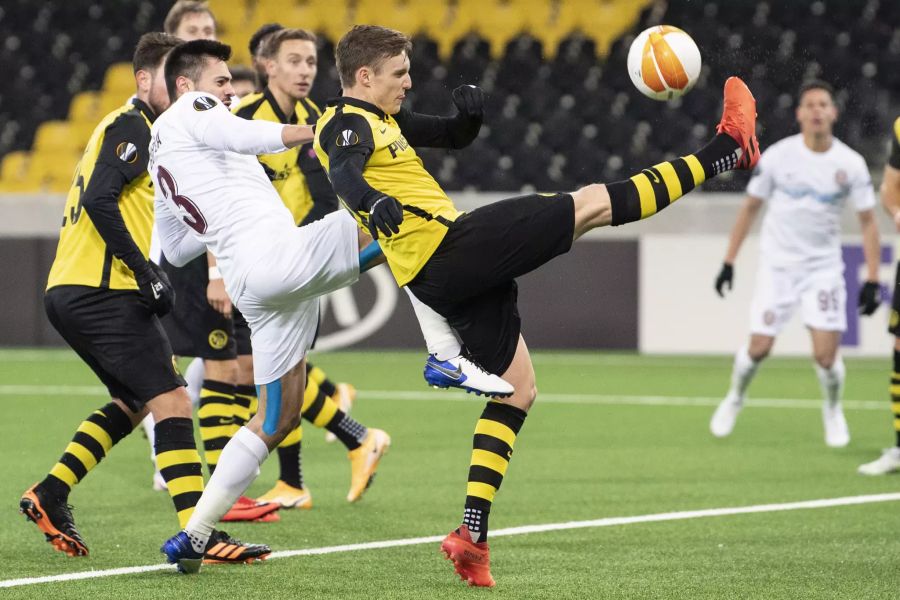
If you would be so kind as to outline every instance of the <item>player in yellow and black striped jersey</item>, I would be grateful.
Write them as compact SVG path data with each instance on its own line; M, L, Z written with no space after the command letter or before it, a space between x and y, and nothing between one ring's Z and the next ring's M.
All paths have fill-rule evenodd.
M895 278L895 285L892 292L892 305L888 330L895 338L893 356L893 368L889 385L889 392L891 400L891 409L896 440L894 446L885 450L879 458L858 468L859 473L867 475L882 475L900 471L900 257L898 257ZM882 205L894 221L898 232L900 232L900 116L893 122L889 156L884 171L880 192Z
M451 117L421 116L401 106L412 83L409 76L410 39L400 32L377 26L355 26L336 44L336 61L344 96L329 104L316 126L315 149L341 201L354 213L360 225L378 237L398 285L410 287L418 298L447 319L476 361L514 386L516 392L507 400L489 402L476 425L462 525L447 536L441 546L463 578L473 585L492 586L487 538L489 512L508 465L518 433L536 396L534 372L520 329L515 279L569 250L573 241L591 229L608 225L619 225L652 216L709 178L732 168L753 168L760 155L755 135L756 105L748 88L738 77L726 80L724 110L713 141L695 153L653 166L625 181L591 185L568 194L535 194L498 202L463 214L424 168L414 146L463 148L478 135L483 116L483 93L475 86L460 86L451 94L458 113Z
M87 555L87 547L77 530L67 504L70 491L106 456L113 446L131 432L148 411L154 413L157 463L166 481L182 527L188 520L203 490L200 461L193 437L190 401L184 389L184 381L175 368L171 348L157 317L171 308L173 294L164 274L147 259L153 216L153 192L147 166L151 123L169 105L162 64L169 51L180 43L180 39L160 33L142 35L133 58L137 93L128 103L106 116L95 129L78 164L65 207L57 254L49 275L45 305L50 322L107 387L112 401L92 413L79 427L60 459L43 480L31 487L20 500L20 510L38 525L55 548L72 556Z
M265 33L257 37L258 47L254 48L251 41L251 51L264 73L266 84L261 92L243 98L232 111L243 118L269 121L286 124L315 123L322 112L308 97L317 73L316 35L303 29L286 29L274 23L261 29ZM347 500L357 501L367 489L371 474L365 467L361 447L369 429L346 414L356 390L346 384L340 388L329 381L321 370L307 362L308 375L300 414L308 421L332 434L345 445L351 461L351 486ZM337 197L310 143L281 153L264 155L258 157L283 202L290 210L298 226L315 221L339 208ZM301 465L302 427L298 425L278 446L280 473L276 485L257 500L280 503L284 507L311 508L311 495L304 483ZM343 399L344 410L335 400Z

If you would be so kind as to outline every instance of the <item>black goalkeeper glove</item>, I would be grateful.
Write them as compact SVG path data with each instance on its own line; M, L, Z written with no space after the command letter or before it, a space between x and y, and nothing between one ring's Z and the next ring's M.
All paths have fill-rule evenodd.
M139 268L134 274L139 287L140 292L146 301L151 311L158 316L162 316L170 312L174 306L175 300L175 292L165 272L157 265L149 260L143 268Z
M880 284L878 282L866 281L860 290L858 300L859 315L869 316L873 314L881 304Z
M383 195L376 198L366 209L369 214L368 225L369 231L373 239L379 239L379 233L385 237L390 237L394 234L399 233L399 226L403 220L403 209L401 203L396 199L390 196Z
M480 123L483 118L484 110L484 93L482 89L473 85L463 85L454 89L451 94L452 99L460 114L470 120L476 120Z
M727 283L729 293L732 289L734 272L732 264L727 263L723 263L722 267L715 281L715 287L716 291L720 297L724 297L723 289Z

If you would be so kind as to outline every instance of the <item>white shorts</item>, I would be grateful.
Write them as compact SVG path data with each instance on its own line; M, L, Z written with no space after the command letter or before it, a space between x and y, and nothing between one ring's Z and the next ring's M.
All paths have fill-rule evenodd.
M792 268L788 269L773 267L761 264L758 271L755 291L751 305L751 333L772 336L777 335L792 317L798 304L802 307L803 323L808 327L819 330L843 332L846 328L846 288L841 268L832 268L812 270Z
M249 272L242 295L235 303L250 325L255 384L262 385L277 381L304 358L314 339L318 323L319 297L355 282L359 275L358 225L346 210L339 210L318 221L297 229L274 245L272 251Z

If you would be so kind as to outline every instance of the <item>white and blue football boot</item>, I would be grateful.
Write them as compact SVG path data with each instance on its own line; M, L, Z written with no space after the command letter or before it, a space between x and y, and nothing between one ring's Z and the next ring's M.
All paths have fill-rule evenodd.
M445 389L450 388L458 388L470 393L492 397L510 397L514 392L513 386L499 376L488 373L464 356L460 355L444 361L438 360L435 355L429 355L426 361L423 375L426 381L432 387Z

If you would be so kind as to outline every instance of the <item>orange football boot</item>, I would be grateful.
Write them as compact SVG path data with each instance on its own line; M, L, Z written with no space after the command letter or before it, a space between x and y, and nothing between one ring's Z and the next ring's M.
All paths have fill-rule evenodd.
M466 525L462 525L457 529L446 536L441 545L441 550L447 558L453 562L455 570L463 581L467 582L470 586L493 587L495 582L490 572L489 548L486 542L478 543L473 542L469 531Z
M44 534L47 542L51 544L55 549L64 553L71 557L88 555L88 549L75 526L71 511L71 506L64 502L59 502L48 496L35 484L24 493L20 500L20 511L30 521L34 522Z
M731 137L738 143L742 153L737 163L736 169L752 170L759 160L759 144L755 133L757 113L755 99L747 86L740 78L733 76L726 80L724 88L724 106L721 120L716 129L718 133L725 133Z
M259 521L278 510L281 506L277 503L267 502L258 502L245 496L240 496L232 507L220 520L224 522L249 521Z

